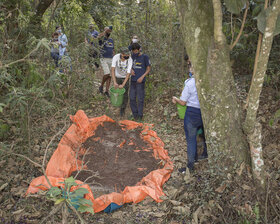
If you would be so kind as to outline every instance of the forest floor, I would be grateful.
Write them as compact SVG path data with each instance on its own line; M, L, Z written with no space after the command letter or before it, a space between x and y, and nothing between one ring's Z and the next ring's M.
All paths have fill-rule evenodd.
M263 128L263 145L267 185L264 192L260 193L252 179L250 169L242 165L236 173L228 174L226 179L220 178L218 174L213 174L206 160L196 163L194 174L180 174L177 169L186 165L186 144L183 126L183 121L178 118L176 108L171 102L171 96L180 94L180 88L165 88L155 84L153 93L157 94L147 96L144 113L144 122L154 124L154 129L165 144L165 148L174 163L174 170L171 177L163 187L167 197L162 203L157 203L149 197L137 204L126 204L115 212L108 214L102 212L94 214L84 214L83 218L89 223L170 223L174 224L185 223L195 224L202 223L280 223L280 174L279 170L280 164L280 124L279 119L272 122L271 120L276 111L280 109L280 102L276 90L265 86L261 96L259 118ZM0 223L38 223L51 212L54 206L52 201L47 200L43 192L35 195L24 196L32 179L42 175L41 170L25 159L14 156L0 158ZM43 160L45 149L53 136L61 130L64 125L70 127L70 121L66 112L71 107L75 109L83 109L89 118L105 114L115 120L120 120L119 109L111 106L109 99L97 93L100 76L97 75L90 85L94 86L92 96L84 106L77 108L73 106L74 102L79 100L77 95L65 100L63 109L48 117L32 117L33 130L32 135L34 144L30 146L30 152L26 156L39 163ZM57 135L49 148L47 159L51 156L64 132ZM61 223L61 212L49 217L45 223ZM67 223L79 223L78 217L71 213ZM242 101L247 94L239 82L239 94ZM16 139L10 138L14 145L23 140L17 137ZM125 120L129 117L131 110L127 107ZM78 94L83 95L82 88Z

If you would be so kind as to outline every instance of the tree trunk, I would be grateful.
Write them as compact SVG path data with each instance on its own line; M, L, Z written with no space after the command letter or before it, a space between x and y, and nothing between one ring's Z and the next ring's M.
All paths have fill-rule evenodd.
M209 155L209 162L213 164L213 168L218 168L220 173L236 167L244 161L249 163L250 159L248 143L242 129L242 111L236 97L236 91L230 63L229 50L222 32L221 9L219 0L218 5L214 4L215 8L215 14L212 4L207 4L202 0L177 0L176 2L186 49L194 68L194 72L196 77L196 84L206 133L206 137Z
M247 135L250 146L252 158L252 165L254 173L255 179L259 181L260 185L264 187L265 180L262 167L264 163L262 158L261 129L261 125L257 121L257 113L259 106L259 98L261 93L264 80L266 72L273 39L277 19L280 12L280 0L275 0L267 17L266 22L266 28L263 37L259 58L257 63L257 67L256 72L252 79L250 91L248 97L248 105L244 129Z
M42 33L41 21L42 23L42 18L45 12L52 3L55 0L42 0L37 4L35 14L30 18L30 22L28 27L28 31L32 33L34 36L38 38L42 36L43 32Z

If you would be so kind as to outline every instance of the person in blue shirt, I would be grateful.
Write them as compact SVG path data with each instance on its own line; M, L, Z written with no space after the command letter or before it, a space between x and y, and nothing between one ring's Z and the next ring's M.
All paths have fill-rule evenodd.
M63 33L62 30L63 27L61 26L56 26L56 31L59 35L58 37L59 47L59 56L60 58L58 63L60 68L60 72L64 72L64 71L69 69L70 72L72 72L71 58L70 57L68 54L66 46L67 48L68 44L68 40L66 34Z
M62 33L62 26L56 26L56 32L60 35L58 36L59 46L59 54L61 58L63 56L66 55L68 54L65 52L67 52L66 48L68 44L68 40L66 34Z
M172 101L174 104L178 103L183 106L186 105L187 107L184 119L184 128L186 137L187 145L187 155L188 159L187 166L191 173L194 169L194 163L199 159L204 159L208 157L207 151L207 147L205 142L204 131L202 135L204 150L201 156L197 156L197 132L201 127L203 131L203 123L201 114L200 105L197 93L195 82L195 77L193 74L192 66L190 69L190 78L185 81L184 89L182 91L180 99L174 96L173 95ZM179 169L180 172L186 172L186 167Z
M145 85L146 77L149 73L151 69L151 66L150 61L148 55L140 53L140 45L137 43L133 43L131 46L132 52L132 56L133 64L131 72L130 93L130 105L134 119L137 120L142 120L143 118L144 96L145 98Z
M101 56L100 60L102 69L103 69L104 75L102 79L101 86L100 84L99 91L102 95L103 93L103 87L106 82L106 89L104 94L109 97L109 93L108 93L110 85L111 79L111 77L110 72L112 63L112 59L114 55L114 42L112 38L110 38L110 35L112 31L112 26L108 26L110 27L105 27L104 32L100 33L98 36L99 40L99 44L101 48Z
M97 39L99 35L99 33L98 31L94 29L94 25L92 24L90 24L89 27L89 29L85 38L85 42L89 49L88 55L89 57L89 63L92 63L92 60L96 68L99 68L99 65L97 61L99 57L99 47Z

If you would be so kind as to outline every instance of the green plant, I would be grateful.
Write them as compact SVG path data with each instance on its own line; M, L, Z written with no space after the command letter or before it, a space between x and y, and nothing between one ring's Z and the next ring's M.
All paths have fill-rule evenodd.
M85 199L84 196L85 194L89 193L87 189L81 187L72 191L71 192L71 188L78 185L73 177L70 177L65 179L63 183L65 187L52 187L48 190L47 195L51 200L55 201L55 205L57 205L64 202L65 203L70 207L73 207L78 211L82 213L87 212L94 214L93 208L92 207L93 203L89 200Z
M254 207L253 211L255 215L255 222L253 223L257 224L261 222L260 219L260 214L258 202Z

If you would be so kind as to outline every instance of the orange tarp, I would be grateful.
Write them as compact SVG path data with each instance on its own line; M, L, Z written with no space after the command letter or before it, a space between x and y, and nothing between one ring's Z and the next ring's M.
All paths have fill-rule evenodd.
M164 168L152 171L134 186L129 186L125 187L124 191L120 193L115 192L95 198L89 186L85 183L82 187L86 188L89 192L85 197L93 202L93 208L95 212L103 211L106 207L112 203L122 205L125 203L137 203L145 199L146 196L149 196L158 202L163 201L159 198L164 195L162 190L162 186L169 178L173 169L173 164L169 158L167 150L164 149L164 144L154 131L152 129L151 131L152 125L139 123L132 121L126 120L118 122L125 129L133 129L140 127L143 129L141 133L143 140L151 144L153 151L154 158L164 160ZM82 145L87 139L95 134L94 131L105 122L116 122L105 115L94 118L88 118L83 110L79 110L75 115L70 117L73 123L65 133L52 156L47 166L46 173L52 185L60 187L63 180L71 175L71 173L81 167L82 161L77 161L76 151L79 150ZM32 180L26 194L39 192L39 189L46 190L49 186L44 176L41 176ZM78 185L83 183L77 180Z

